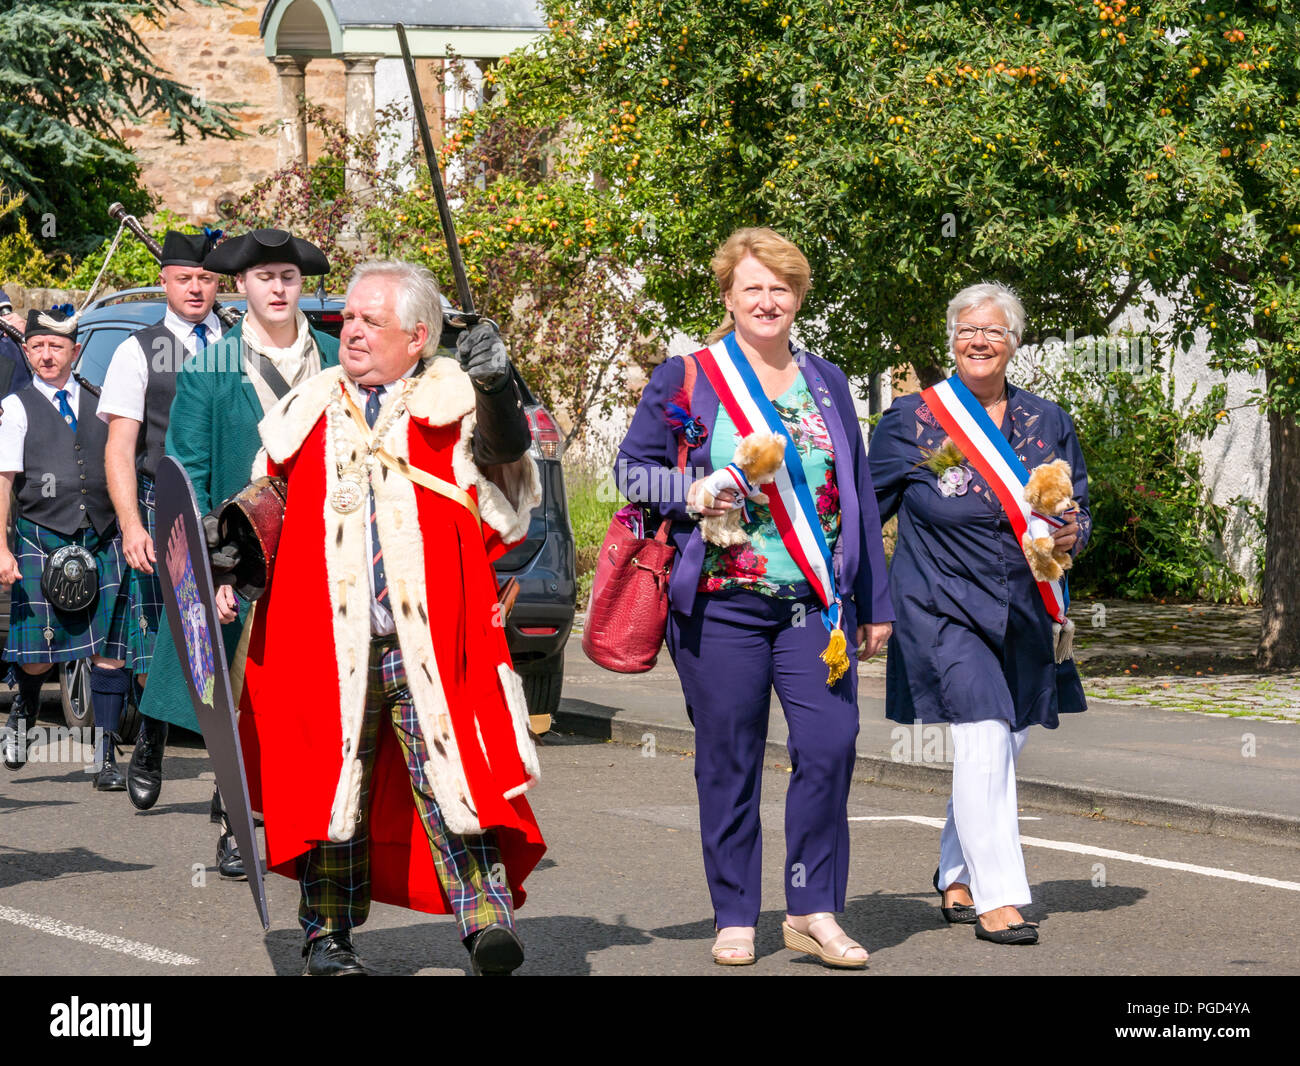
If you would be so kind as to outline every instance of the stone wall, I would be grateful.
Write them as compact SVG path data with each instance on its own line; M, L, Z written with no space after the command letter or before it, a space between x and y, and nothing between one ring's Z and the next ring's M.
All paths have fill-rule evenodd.
M277 73L266 55L258 29L263 3L247 2L220 8L189 6L175 12L159 27L142 21L138 27L142 40L159 67L212 102L245 102L237 126L249 136L234 141L189 139L182 145L169 137L165 115L156 114L145 125L124 127L120 135L141 161L145 185L157 196L160 205L198 224L218 219L217 202L227 195L237 197L277 168L276 131L257 131L282 119ZM306 68L306 96L326 106L332 117L341 121L344 96L343 61L314 58ZM309 157L320 146L311 139Z

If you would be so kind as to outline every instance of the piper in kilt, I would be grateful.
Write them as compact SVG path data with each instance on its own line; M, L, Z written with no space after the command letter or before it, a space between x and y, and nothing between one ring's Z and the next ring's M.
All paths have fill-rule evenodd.
M160 279L168 307L162 320L132 334L118 346L110 363L96 413L107 425L106 470L109 490L122 534L122 551L130 571L126 581L128 612L126 663L139 687L145 687L160 623L166 625L156 570L153 476L162 457L178 373L184 361L222 336L221 322L213 312L219 276L201 265L214 244L207 232L193 235L169 230L162 244ZM142 714L140 732L127 772L127 791L133 806L148 811L159 798L168 721Z
M0 525L8 525L11 488L17 499L15 555L6 544L0 547L0 584L13 585L7 658L15 667L19 693L0 742L6 767L18 770L26 761L26 738L39 713L40 689L54 664L90 657L98 767L92 782L96 790L121 791L126 785L113 757L130 675L122 668L126 651L126 607L122 588L124 565L104 469L105 426L93 416L98 392L70 371L78 353L75 316L34 311L28 317L25 348L36 375L33 382L4 400L0 419Z

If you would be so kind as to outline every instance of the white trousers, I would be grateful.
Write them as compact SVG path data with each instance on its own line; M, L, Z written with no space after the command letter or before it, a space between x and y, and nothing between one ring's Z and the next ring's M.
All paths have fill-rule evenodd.
M993 720L951 725L954 753L952 794L941 839L939 887L960 883L969 884L976 912L981 914L1002 906L1024 906L1031 900L1019 835L1015 764L1027 738L1028 728L1014 734L1005 721Z

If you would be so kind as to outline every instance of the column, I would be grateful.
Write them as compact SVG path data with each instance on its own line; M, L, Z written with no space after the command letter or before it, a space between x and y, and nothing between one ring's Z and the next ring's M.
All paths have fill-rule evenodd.
M307 130L304 115L305 81L305 70L310 57L279 55L271 58L279 76L281 122L277 146L277 165L281 168L297 163L305 167L308 161L307 144Z
M345 129L352 140L362 139L373 133L375 128L375 67L381 55L356 55L343 57L345 76ZM345 188L348 193L359 195L364 193L368 187L365 177L350 166L345 175Z

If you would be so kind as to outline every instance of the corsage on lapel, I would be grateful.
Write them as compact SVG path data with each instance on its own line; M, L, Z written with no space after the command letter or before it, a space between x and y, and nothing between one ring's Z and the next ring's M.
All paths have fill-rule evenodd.
M920 448L924 459L918 465L923 465L938 475L937 480L937 488L944 497L965 495L972 477L971 472L964 464L964 456L951 438L945 438L942 444L937 448L932 449Z
M696 448L707 439L708 431L698 417L692 417L689 410L690 399L684 388L678 390L668 401L665 409L669 426L678 437L683 437L690 448Z

